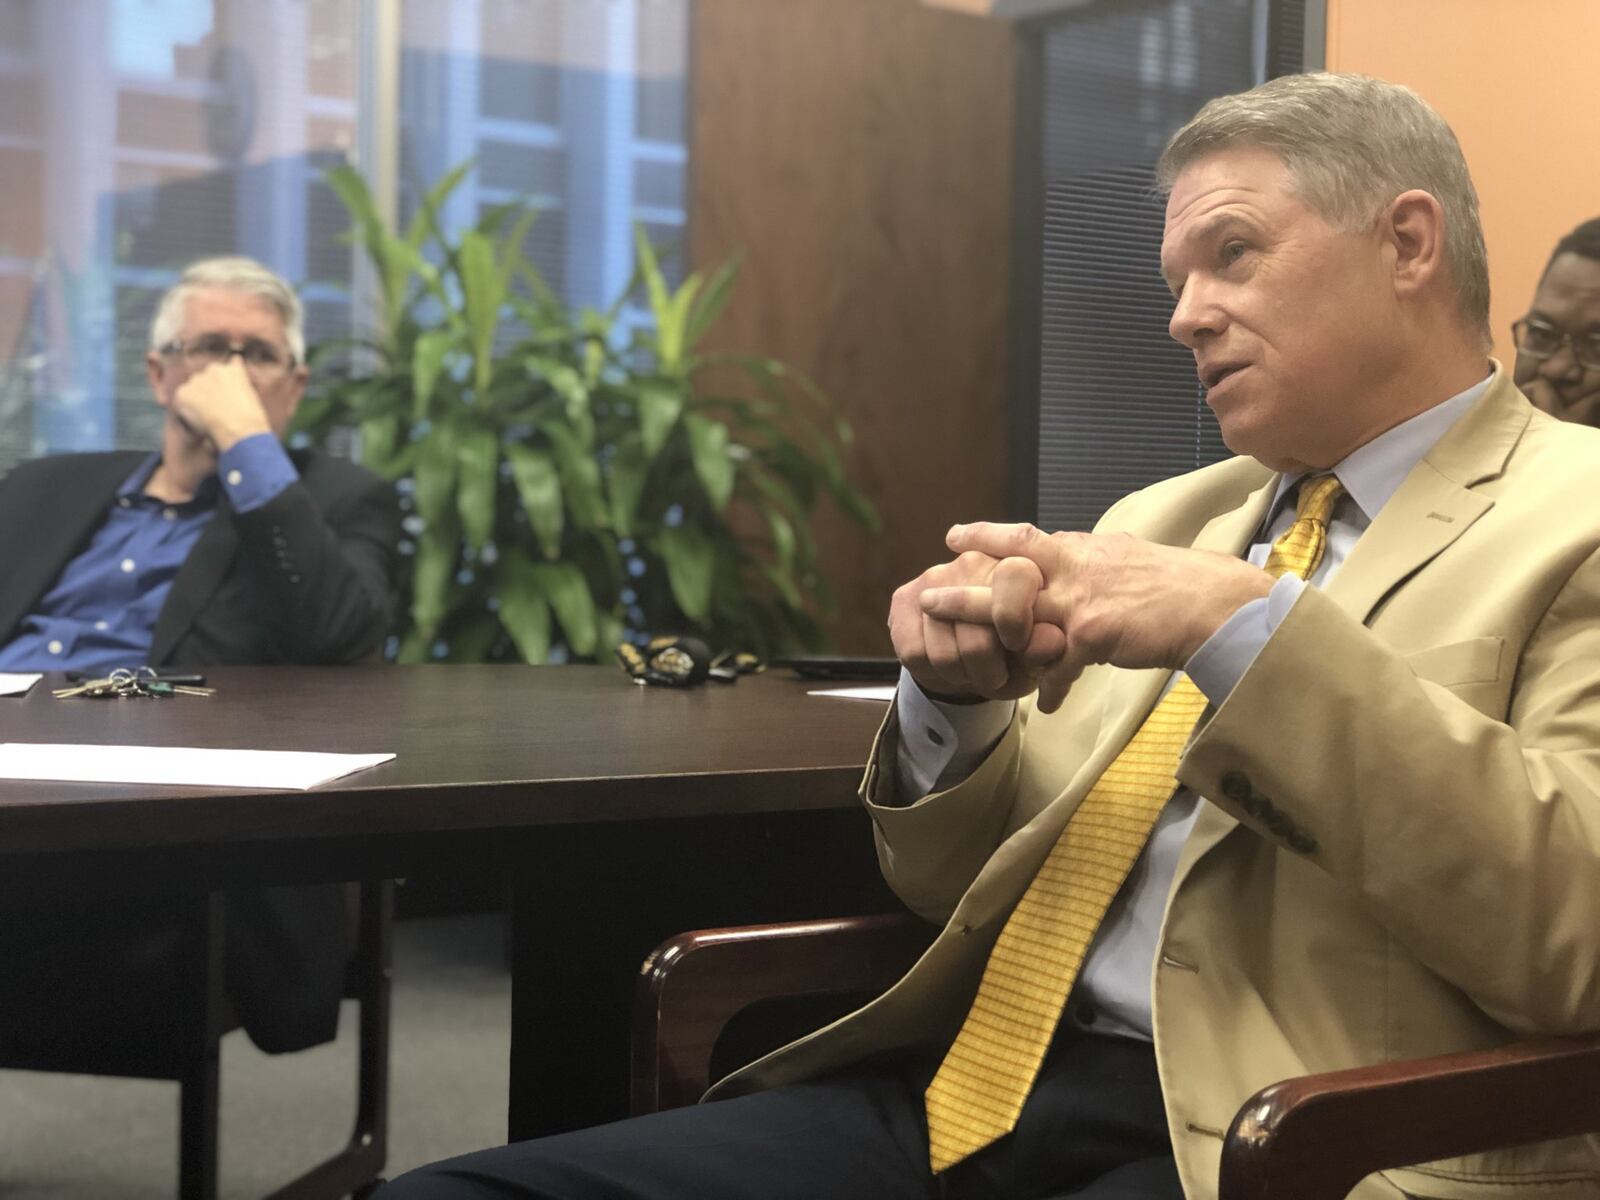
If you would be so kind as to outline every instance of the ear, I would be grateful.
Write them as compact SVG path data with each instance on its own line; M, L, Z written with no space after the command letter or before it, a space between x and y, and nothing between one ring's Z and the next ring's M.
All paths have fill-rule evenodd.
M163 408L168 407L169 401L163 386L166 367L162 357L156 350L147 351L145 362L150 389L156 403Z
M1392 256L1391 269L1397 296L1410 299L1423 292L1437 280L1443 280L1447 274L1445 255L1445 217L1440 203L1432 194L1420 189L1412 189L1401 194L1393 201L1379 223L1379 228Z
M287 416L290 420L297 411L304 394L309 378L309 370L304 364L296 367L292 378L287 408Z

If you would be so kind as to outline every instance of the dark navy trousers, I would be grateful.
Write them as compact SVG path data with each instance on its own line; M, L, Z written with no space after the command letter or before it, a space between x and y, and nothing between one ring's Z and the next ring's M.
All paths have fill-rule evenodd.
M1151 1046L1146 1043L1063 1030L1056 1039L1015 1132L935 1178L929 1170L922 1093L937 1064L915 1063L899 1069L867 1070L466 1155L411 1172L379 1191L380 1200L889 1200L1182 1200Z

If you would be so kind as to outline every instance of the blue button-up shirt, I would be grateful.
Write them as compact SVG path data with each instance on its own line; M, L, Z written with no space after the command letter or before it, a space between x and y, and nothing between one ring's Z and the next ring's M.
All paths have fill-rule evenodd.
M143 492L160 459L152 453L118 489L101 524L84 550L69 562L48 592L19 624L14 638L0 649L0 671L77 670L101 676L118 667L136 667L147 662L156 621L177 574L225 494L235 512L247 512L267 504L299 477L278 438L267 432L241 440L219 457L218 473L204 481L191 501L170 505Z

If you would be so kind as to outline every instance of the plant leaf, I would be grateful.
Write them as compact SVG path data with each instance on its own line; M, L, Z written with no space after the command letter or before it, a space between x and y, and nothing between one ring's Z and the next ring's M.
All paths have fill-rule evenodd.
M459 534L452 521L430 524L420 535L413 567L411 615L419 635L425 644L433 641L451 606L451 595L459 548Z
M438 215L440 209L473 166L475 160L469 157L450 171L429 189L420 202L419 207L408 227L405 239L410 246L419 250L430 232L441 230Z
M459 438L457 446L458 469L457 488L457 505L465 540L474 551L480 550L493 537L495 521L495 505L499 476L499 443L493 432L479 427L467 431Z
M764 506L764 513L773 536L774 549L779 565L785 573L793 569L796 547L796 538L793 526L786 517L775 508Z
M520 560L507 560L500 573L496 592L499 602L499 617L525 662L544 663L549 658L551 627L551 616L549 604L530 565Z
M476 231L468 231L460 236L460 272L468 335L473 354L474 384L480 394L488 392L493 372L493 345L504 297L505 281L494 260L494 248L488 237Z
M688 435L694 469L711 502L714 511L721 514L725 509L735 483L735 465L728 453L729 433L727 425L691 413L684 416L684 424Z
M735 256L717 270L711 277L704 290L690 307L685 335L685 353L692 353L693 349L720 317L729 300L732 286L739 272L741 264L739 257Z
M582 571L573 563L545 563L532 566L531 573L554 611L573 654L591 657L595 651L597 633L595 619L595 604Z
M610 612L596 611L596 652L597 656L607 649L613 650L624 641L624 626L622 621Z
M448 649L447 659L452 662L477 663L485 661L501 630L501 624L494 613L487 611L480 611L455 622L447 631Z
M513 477L524 510L544 556L552 560L559 556L564 519L561 482L554 462L549 453L518 443L508 443L505 447L505 454L512 467Z
M677 423L684 407L681 389L658 382L645 382L640 384L634 393L634 400L637 407L644 455L647 460L654 460Z
M548 420L539 423L538 427L549 439L565 491L566 512L569 519L580 528L589 530L607 527L608 521L598 464L589 448L575 432L558 420Z
M588 389L580 373L574 368L556 359L543 355L530 355L526 360L528 368L545 380L563 401L569 420L575 425L582 426L588 422L590 413L589 405L590 401Z
M456 451L457 429L453 424L439 423L422 442L415 469L415 502L417 511L429 528L452 518L455 507L454 495L458 461Z
M620 438L607 468L608 491L612 527L619 539L633 536L633 522L647 480L649 467L640 434L631 432Z
M368 418L360 423L360 460L364 465L386 478L392 479L396 477L391 468L399 437L399 422L392 414Z
M439 377L444 367L445 357L456 340L456 335L449 329L428 330L418 337L414 348L412 368L413 380L413 398L412 421L421 421L427 417Z
M714 547L704 532L691 526L663 527L655 537L655 548L666 568L669 582L674 598L686 617L699 624L705 624L708 618L714 570Z

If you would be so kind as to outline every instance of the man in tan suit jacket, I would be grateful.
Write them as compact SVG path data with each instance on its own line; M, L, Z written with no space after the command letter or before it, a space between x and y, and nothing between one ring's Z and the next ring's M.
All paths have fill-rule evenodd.
M400 1182L394 1196L909 1197L1214 1198L1221 1136L1242 1102L1265 1083L1304 1073L1497 1044L1519 1035L1600 1029L1600 515L1572 503L1600 473L1600 435L1536 412L1487 355L1487 276L1473 190L1453 134L1414 93L1360 77L1304 76L1212 102L1169 145L1161 172L1170 192L1161 267L1176 297L1171 333L1190 348L1235 459L1144 491L1115 506L1094 534L1046 534L1026 526L958 525L948 539L956 556L896 592L889 627L907 674L862 786L886 876L909 906L945 927L912 972L875 1003L723 1081L708 1106L455 1160ZM964 1021L996 938L1085 796L1180 669L1210 700L1176 770L1175 793L1102 925L1014 1131L937 1175L929 1167L920 1093ZM1600 1138L1514 1149L1370 1178L1358 1200L1600 1197ZM1297 481L1333 472L1347 493L1333 511L1325 557L1306 582L1262 571L1269 544L1292 522Z

